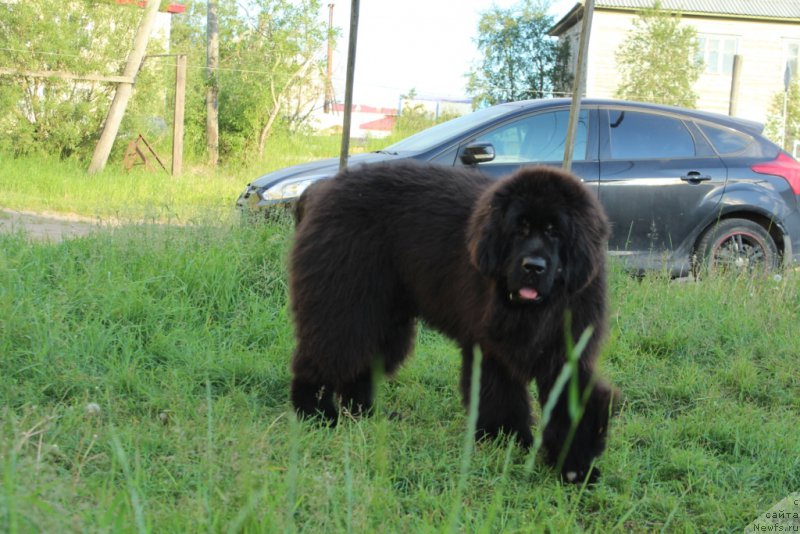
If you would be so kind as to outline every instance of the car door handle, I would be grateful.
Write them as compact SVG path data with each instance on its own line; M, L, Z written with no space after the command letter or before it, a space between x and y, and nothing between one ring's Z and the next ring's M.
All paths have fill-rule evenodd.
M708 181L713 178L709 175L701 175L701 173L696 171L691 171L686 174L681 176L680 179L685 182L691 183L692 184L696 184L704 181Z

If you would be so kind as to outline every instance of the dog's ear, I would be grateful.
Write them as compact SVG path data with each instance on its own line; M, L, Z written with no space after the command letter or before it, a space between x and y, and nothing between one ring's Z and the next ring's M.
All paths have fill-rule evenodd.
M467 245L472 265L485 276L492 277L498 277L502 267L504 244L503 235L504 203L500 195L496 192L496 188L492 187L481 196L474 207L467 230Z
M564 253L564 263L565 279L568 291L573 294L579 292L592 282L605 267L606 243L609 232L609 225L603 210L593 203L567 213L562 213L563 221L569 234Z

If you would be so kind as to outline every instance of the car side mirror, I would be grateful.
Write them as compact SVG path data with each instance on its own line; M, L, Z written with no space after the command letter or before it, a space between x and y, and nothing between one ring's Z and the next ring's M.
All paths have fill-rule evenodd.
M496 156L494 146L490 143L481 142L479 143L472 143L463 148L460 158L463 163L469 165L488 162L493 160Z

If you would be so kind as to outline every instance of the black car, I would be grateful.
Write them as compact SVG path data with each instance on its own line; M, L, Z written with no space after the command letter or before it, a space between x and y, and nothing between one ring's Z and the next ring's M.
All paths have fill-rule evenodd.
M703 264L730 267L739 270L795 264L800 258L800 212L797 205L800 192L800 163L761 135L762 124L711 113L666 106L613 100L585 99L581 103L572 169L597 194L614 226L608 251L636 270L663 269L680 276ZM475 166L487 175L501 177L523 165L538 164L561 166L569 114L569 99L547 99L507 103L483 109L424 130L380 151L350 156L349 165L409 158L457 166ZM338 158L293 166L264 175L249 184L236 203L244 210L262 210L295 200L311 182L332 177L337 172Z

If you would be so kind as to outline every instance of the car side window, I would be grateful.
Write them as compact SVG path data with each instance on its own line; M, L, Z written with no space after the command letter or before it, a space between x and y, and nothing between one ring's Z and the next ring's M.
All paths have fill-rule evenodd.
M700 122L695 122L709 140L719 154L724 155L729 155L744 151L752 143L752 138L746 135L731 129Z
M495 149L495 159L486 164L528 163L562 161L569 118L569 110L559 110L550 112L544 112L529 116L503 125L480 136L473 141L491 143ZM574 150L573 160L582 161L586 159L588 136L588 111L584 109L580 111Z
M609 135L611 158L627 160L676 158L694 157L696 153L693 137L683 122L679 119L657 114L625 110L609 109Z

